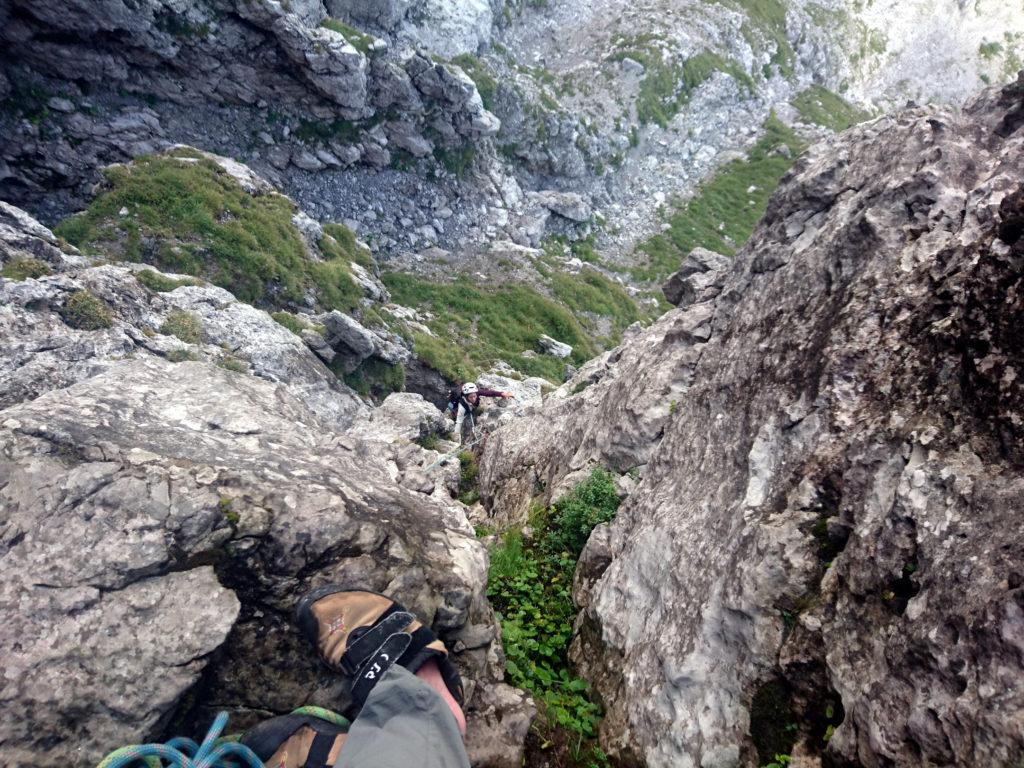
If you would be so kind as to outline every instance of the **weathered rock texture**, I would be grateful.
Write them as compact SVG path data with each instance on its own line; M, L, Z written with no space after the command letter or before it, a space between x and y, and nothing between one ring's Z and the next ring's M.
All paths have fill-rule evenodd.
M328 15L321 1L213 0L209 2L48 0L44 2L5 1L0 7L0 71L12 85L0 92L11 100L0 123L6 139L0 153L0 198L52 211L83 200L99 166L151 152L176 140L207 138L206 146L222 144L218 131L249 135L247 149L263 144L269 165L310 171L346 167L358 162L384 167L392 160L389 144L414 154L465 144L497 132L500 123L484 109L473 82L460 71L415 53L400 60L383 54L385 42L367 42L320 25ZM306 127L297 137L286 131L277 141L269 134L282 115L301 117ZM189 125L191 107L202 110Z
M654 766L755 766L792 746L812 754L824 748L833 763L870 766L1017 765L1024 754L1024 535L1018 522L1024 489L1022 356L1024 233L1024 77L1014 86L988 93L964 112L915 110L868 124L808 151L784 182L750 243L738 254L718 297L677 309L569 382L537 415L492 436L481 469L485 498L499 516L515 517L539 488L549 498L589 464L642 465L642 479L612 523L584 552L578 595L586 607L574 656L609 708L601 733L606 748Z
M466 678L473 761L478 765L518 766L533 707L520 691L503 684L498 626L485 598L487 559L462 506L451 498L458 486L458 466L426 471L439 455L410 442L446 427L438 410L415 395L397 395L374 413L330 372L298 336L220 288L189 284L161 293L142 286L131 266L95 266L18 209L0 204L0 270L32 260L55 274L0 281L0 535L0 653L5 671L0 686L0 748L5 766L93 765L116 746L205 729L215 710L229 709L239 729L307 702L339 709L346 704L340 680L324 672L290 623L294 603L309 588L337 580L392 594L434 627L450 646ZM110 327L71 327L68 305L85 291L105 310ZM173 312L189 313L199 337L186 342L164 331Z

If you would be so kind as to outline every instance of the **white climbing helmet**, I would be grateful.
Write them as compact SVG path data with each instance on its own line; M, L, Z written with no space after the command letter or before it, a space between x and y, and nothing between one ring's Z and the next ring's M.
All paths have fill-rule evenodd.
M478 388L476 384L472 382L470 382L463 385L462 390L462 394L465 395L475 394L478 393Z

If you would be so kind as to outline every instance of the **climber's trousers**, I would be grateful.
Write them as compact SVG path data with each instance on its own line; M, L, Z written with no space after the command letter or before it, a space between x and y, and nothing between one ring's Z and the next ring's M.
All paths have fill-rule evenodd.
M439 694L407 670L396 665L391 668L386 675L373 689L358 716L351 725L348 735L334 768L469 768L469 762L455 718L447 704Z

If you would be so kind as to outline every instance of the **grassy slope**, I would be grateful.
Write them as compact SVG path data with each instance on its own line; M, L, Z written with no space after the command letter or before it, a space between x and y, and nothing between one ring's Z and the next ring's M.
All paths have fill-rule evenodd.
M804 144L791 129L773 116L766 121L762 138L756 143L746 159L734 161L723 166L711 180L704 183L690 200L677 205L667 214L668 230L641 243L639 250L646 255L647 262L630 270L635 279L649 281L662 281L675 271L684 257L695 247L703 247L730 256L747 240L766 209L769 198L792 163L792 158L804 149ZM783 146L788 148L789 156L777 150Z
M566 362L550 356L524 357L521 352L536 349L539 336L545 334L573 346L570 362L578 365L596 354L600 349L615 344L626 326L645 317L638 306L620 285L610 280L597 270L586 267L577 274L545 270L553 299L528 285L477 286L464 276L452 283L431 283L410 274L392 273L383 277L396 303L427 311L436 317L427 323L434 335L413 334L417 355L447 378L462 381L469 379L502 359L525 375L542 376L554 382L561 382ZM599 334L598 327L607 327L609 334Z
M791 101L804 121L824 127L835 132L840 132L869 118L868 113L855 107L838 95L820 85L813 85L800 93Z
M310 292L326 307L347 310L357 306L362 293L351 277L350 261L367 262L369 256L358 247L352 234L341 225L329 225L320 245L326 261L311 261L292 219L295 207L286 197L275 194L250 196L217 164L190 151L181 149L166 154L140 158L126 166L113 166L105 171L107 185L85 211L64 221L53 230L83 250L129 261L150 263L162 269L199 276L233 292L241 300L262 305L301 304Z

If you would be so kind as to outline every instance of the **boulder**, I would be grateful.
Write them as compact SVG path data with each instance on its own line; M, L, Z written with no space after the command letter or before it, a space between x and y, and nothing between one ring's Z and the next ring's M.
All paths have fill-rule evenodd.
M588 222L592 215L592 209L580 194L573 192L560 192L548 190L533 194L535 199L544 207L556 214L577 223Z
M358 363L374 354L376 347L374 334L349 315L334 310L322 316L321 320L326 329L326 339L329 344L338 351L351 357Z
M556 340L549 336L542 334L538 340L538 346L542 352L563 359L571 356L573 349L571 345Z
M712 299L720 292L725 279L725 273L730 263L727 257L703 248L696 248L687 255L680 268L667 280L662 289L664 296L669 303L679 307L684 307L697 302Z
M265 715L308 703L339 709L346 704L337 677L322 668L289 619L297 599L309 589L328 582L358 583L393 595L441 633L467 681L470 730L478 717L490 730L496 765L518 764L532 707L520 694L495 703L494 690L501 690L497 625L485 598L487 557L460 505L399 486L376 457L357 453L351 440L337 433L283 386L201 362L170 363L148 356L118 362L95 376L0 411L0 506L4 511L0 569L0 617L10 630L0 637L5 673L0 689L7 713L0 728L6 758L13 764L93 764L115 746L155 738L173 715L176 731L201 733L216 710L228 710L235 728L244 729ZM203 683L196 698L182 698L202 673ZM495 728L508 716L510 727Z

